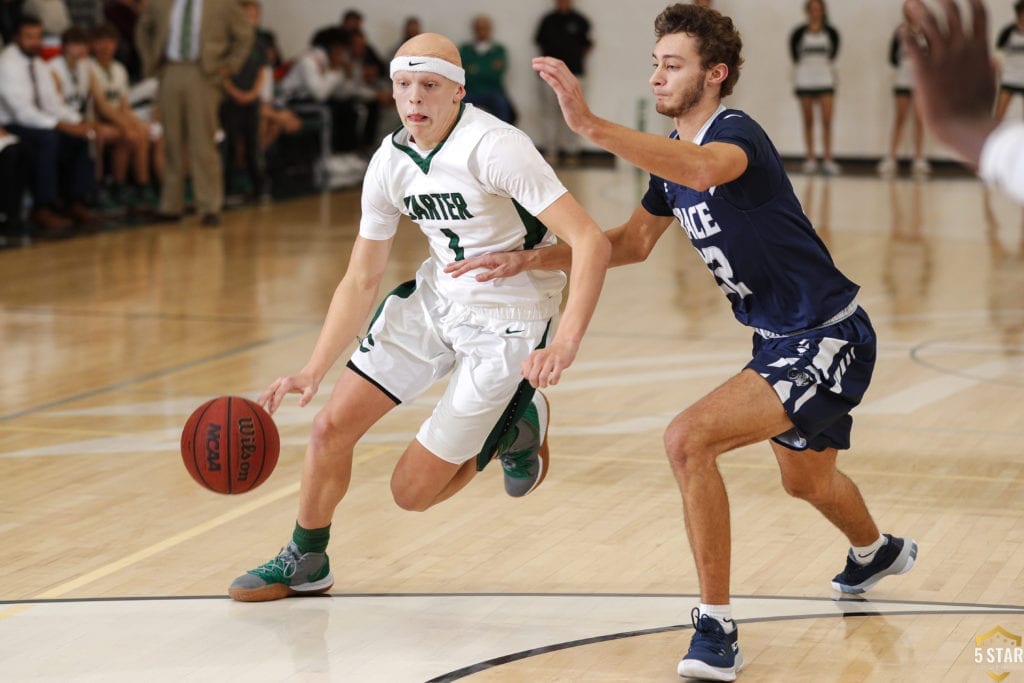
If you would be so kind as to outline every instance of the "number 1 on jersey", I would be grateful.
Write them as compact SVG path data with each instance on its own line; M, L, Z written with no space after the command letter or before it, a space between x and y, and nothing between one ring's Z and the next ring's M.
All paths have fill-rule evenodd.
M455 261L459 261L464 260L464 249L459 244L460 238L456 233L449 229L445 228L446 229L441 229L441 233L449 238L449 248L452 249L455 254Z

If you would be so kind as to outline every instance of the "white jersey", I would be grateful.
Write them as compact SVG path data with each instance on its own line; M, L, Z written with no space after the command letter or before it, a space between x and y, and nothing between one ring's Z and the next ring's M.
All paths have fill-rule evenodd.
M455 279L442 271L448 263L483 254L549 246L555 243L555 238L536 217L567 191L525 133L468 104L464 104L450 134L431 151L418 150L404 127L384 140L370 162L363 185L360 236L375 240L390 239L396 232L401 215L407 215L427 236L431 255L419 270L418 277L430 278L441 296L468 306L494 307L493 315L510 319L547 319L557 313L566 277L558 270L530 270L511 277L480 283L471 272Z
M805 29L792 47L795 54L794 85L797 90L808 90L831 89L836 86L836 80L832 57L833 45L833 38L828 31L824 30L813 32Z
M48 66L57 77L59 84L59 92L67 106L80 113L84 113L89 95L89 70L86 59L80 60L76 65L75 69L71 69L64 56L60 55L48 62Z
M1003 31L998 42L998 46L1003 55L1003 62L1001 76L1001 85L1019 89L1024 88L1024 32L1017 29L1014 24Z
M108 67L103 66L92 57L88 61L90 72L100 91L111 105L115 107L120 107L122 102L128 99L129 93L129 81L126 68L118 61L112 60Z

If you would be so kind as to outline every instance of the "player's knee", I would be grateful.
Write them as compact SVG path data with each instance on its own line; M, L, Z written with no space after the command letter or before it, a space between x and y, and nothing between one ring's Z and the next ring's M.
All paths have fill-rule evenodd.
M413 512L422 512L430 508L433 502L417 495L417 493L397 483L393 477L391 484L391 489L394 501L403 510Z
M329 410L321 410L314 418L311 431L310 446L314 453L330 453L338 450L344 446L346 440L343 428L343 422Z
M696 464L700 464L706 459L707 455L698 431L687 416L683 414L674 419L664 433L664 444L667 456L674 469L680 469L684 470Z
M782 481L783 487L787 494L791 496L808 502L812 504L824 502L828 499L830 491L830 481L807 477L788 477L783 476Z

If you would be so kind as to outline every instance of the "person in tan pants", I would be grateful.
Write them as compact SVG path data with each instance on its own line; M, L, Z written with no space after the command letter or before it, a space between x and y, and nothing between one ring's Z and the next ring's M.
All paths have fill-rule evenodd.
M211 227L219 226L223 197L223 183L216 139L222 80L240 69L251 48L253 32L237 0L150 0L145 6L136 29L136 42L139 47L144 77L156 76L160 83L157 100L166 139L165 171L158 217L165 220L179 219L184 209L185 149L190 163L198 210L202 216L202 224Z

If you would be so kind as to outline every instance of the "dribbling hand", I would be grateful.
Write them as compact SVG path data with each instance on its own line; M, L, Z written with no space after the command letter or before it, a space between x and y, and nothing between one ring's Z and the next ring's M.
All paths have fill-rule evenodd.
M262 406L272 415L281 404L286 395L290 393L300 393L299 406L303 407L309 403L316 394L318 390L319 383L311 378L303 374L276 378L258 397L257 403Z

